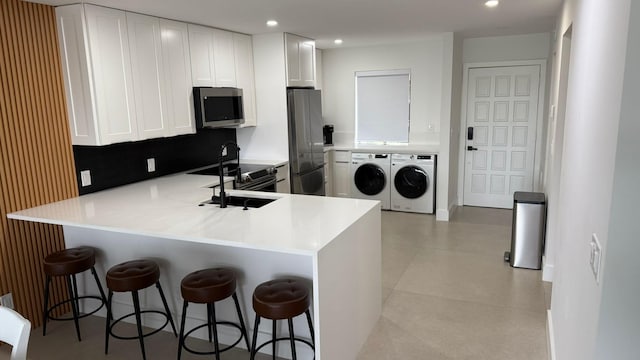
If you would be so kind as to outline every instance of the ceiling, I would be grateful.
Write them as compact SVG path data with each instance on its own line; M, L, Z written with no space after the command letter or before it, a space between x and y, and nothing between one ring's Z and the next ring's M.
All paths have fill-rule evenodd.
M344 39L343 47L363 46L414 41L442 32L455 32L466 38L471 37L509 35L552 31L563 0L502 0L498 7L489 10L483 4L485 0L238 0L92 0L85 2L121 9L250 34L259 34L273 32L288 32L316 39L317 47L323 49L337 47L332 41L337 38ZM28 0L55 6L79 2L77 0ZM270 19L276 19L280 24L275 28L268 28L265 23Z

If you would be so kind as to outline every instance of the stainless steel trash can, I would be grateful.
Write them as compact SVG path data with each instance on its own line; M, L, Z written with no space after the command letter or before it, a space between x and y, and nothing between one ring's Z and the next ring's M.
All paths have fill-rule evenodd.
M535 269L541 269L545 230L546 217L545 196L543 193L530 192L514 192L514 198L511 247L510 252L505 253L505 260L508 260L512 267Z

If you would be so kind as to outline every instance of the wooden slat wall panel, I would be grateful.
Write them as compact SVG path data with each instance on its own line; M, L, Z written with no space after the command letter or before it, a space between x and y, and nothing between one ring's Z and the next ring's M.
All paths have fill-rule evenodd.
M41 262L45 255L64 247L62 227L50 225L8 220L6 214L15 211L69 198L78 195L72 150L67 119L57 38L54 7L15 0L0 0L0 295L12 292L16 309L32 321L35 327L42 324L41 312L44 276L42 272ZM53 288L54 301L66 292L59 280Z

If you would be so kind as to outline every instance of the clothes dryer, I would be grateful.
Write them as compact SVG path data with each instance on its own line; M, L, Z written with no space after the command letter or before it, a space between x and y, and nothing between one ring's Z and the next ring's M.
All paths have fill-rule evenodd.
M390 190L391 186L390 181L390 154L352 153L351 171L352 179L351 193L353 197L357 198L381 201L381 208L385 210L390 209Z
M420 213L434 213L435 206L436 162L436 155L393 154L391 160L391 173L393 181L393 185L391 191L391 210Z

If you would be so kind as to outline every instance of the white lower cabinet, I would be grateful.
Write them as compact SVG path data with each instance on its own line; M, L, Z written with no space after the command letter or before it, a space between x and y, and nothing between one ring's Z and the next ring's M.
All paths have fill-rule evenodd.
M334 150L333 159L333 170L332 168L333 176L333 192L335 197L350 197L351 181L350 176L351 176L350 172L351 152L347 150Z
M288 163L285 163L276 167L277 172L276 175L277 180L276 187L276 193L290 193L289 169Z
M325 196L334 196L333 191L333 174L332 169L333 167L331 162L333 157L332 155L332 151L324 151L324 172Z

